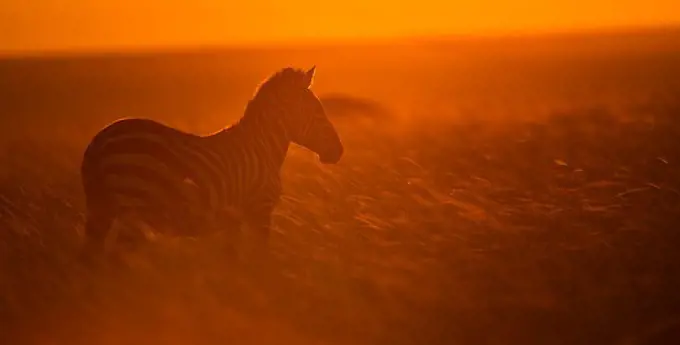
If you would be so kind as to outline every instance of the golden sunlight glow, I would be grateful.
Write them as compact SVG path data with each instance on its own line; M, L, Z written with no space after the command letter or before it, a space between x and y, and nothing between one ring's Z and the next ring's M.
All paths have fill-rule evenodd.
M221 0L197 0L186 2L159 0L73 0L67 1L45 0L6 0L0 8L0 51L92 49L118 47L136 47L290 41L305 39L320 40L338 38L364 38L438 34L469 34L482 35L515 32L525 33L593 29L608 27L654 26L680 22L680 2L673 0L621 0L617 1L587 0L497 0L475 1L416 0L398 1L376 0L313 1L309 0L244 0L240 2Z

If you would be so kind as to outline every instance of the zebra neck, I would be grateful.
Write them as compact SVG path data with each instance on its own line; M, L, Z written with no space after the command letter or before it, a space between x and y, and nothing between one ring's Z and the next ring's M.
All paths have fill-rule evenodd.
M284 115L271 110L266 112L262 111L260 106L255 106L252 101L247 108L245 116L227 131L234 131L234 135L239 137L238 142L247 142L249 146L253 148L254 152L261 160L273 168L280 169L285 159L291 141L281 119ZM279 109L279 107L273 106L269 106L270 109Z

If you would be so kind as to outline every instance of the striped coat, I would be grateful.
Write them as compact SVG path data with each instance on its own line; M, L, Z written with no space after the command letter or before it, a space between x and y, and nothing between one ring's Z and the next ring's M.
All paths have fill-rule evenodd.
M206 230L221 229L229 230L243 221L257 234L262 246L266 244L271 223L271 215L281 195L280 171L290 143L296 143L317 153L322 163L337 163L343 154L343 146L334 127L327 117L319 100L310 89L315 67L308 71L286 68L276 73L261 84L252 100L247 105L244 116L235 124L211 135L201 136L184 132L147 119L125 119L114 122L96 134L85 151L81 167L81 174L86 200L86 252L91 254L101 251L114 221L126 219L145 223L157 229L183 234L198 234Z

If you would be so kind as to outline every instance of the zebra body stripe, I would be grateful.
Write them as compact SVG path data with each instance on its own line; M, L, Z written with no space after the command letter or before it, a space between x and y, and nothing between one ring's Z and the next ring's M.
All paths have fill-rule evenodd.
M110 195L117 207L121 209L140 209L146 207L152 210L168 210L177 216L212 219L219 213L232 217L243 217L247 205L258 202L275 204L280 194L279 171L263 171L268 166L261 161L267 159L266 150L254 150L258 142L250 144L248 140L240 140L241 145L227 145L223 148L219 143L232 141L229 135L247 139L231 128L208 137L192 135L172 129L160 123L149 124L148 120L130 119L113 124L133 128L134 123L140 123L139 127L131 131L102 131L102 137L88 153L93 157L88 159L98 173L96 177Z

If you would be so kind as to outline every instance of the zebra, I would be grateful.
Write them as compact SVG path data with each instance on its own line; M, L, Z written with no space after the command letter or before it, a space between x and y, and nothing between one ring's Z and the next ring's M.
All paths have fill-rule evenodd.
M268 244L273 212L282 193L280 172L291 142L315 152L321 164L337 164L343 155L344 147L334 126L327 117L321 102L311 89L316 66L306 71L290 67L281 69L263 81L257 88L242 117L230 126L208 135L191 134L149 119L139 118L126 118L118 120L100 130L89 143L84 153L81 166L81 175L85 198L85 257L105 251L105 245L114 221L126 218L160 229L170 229L182 234L195 233L198 228L221 229L247 224L257 240L256 248L265 251Z

